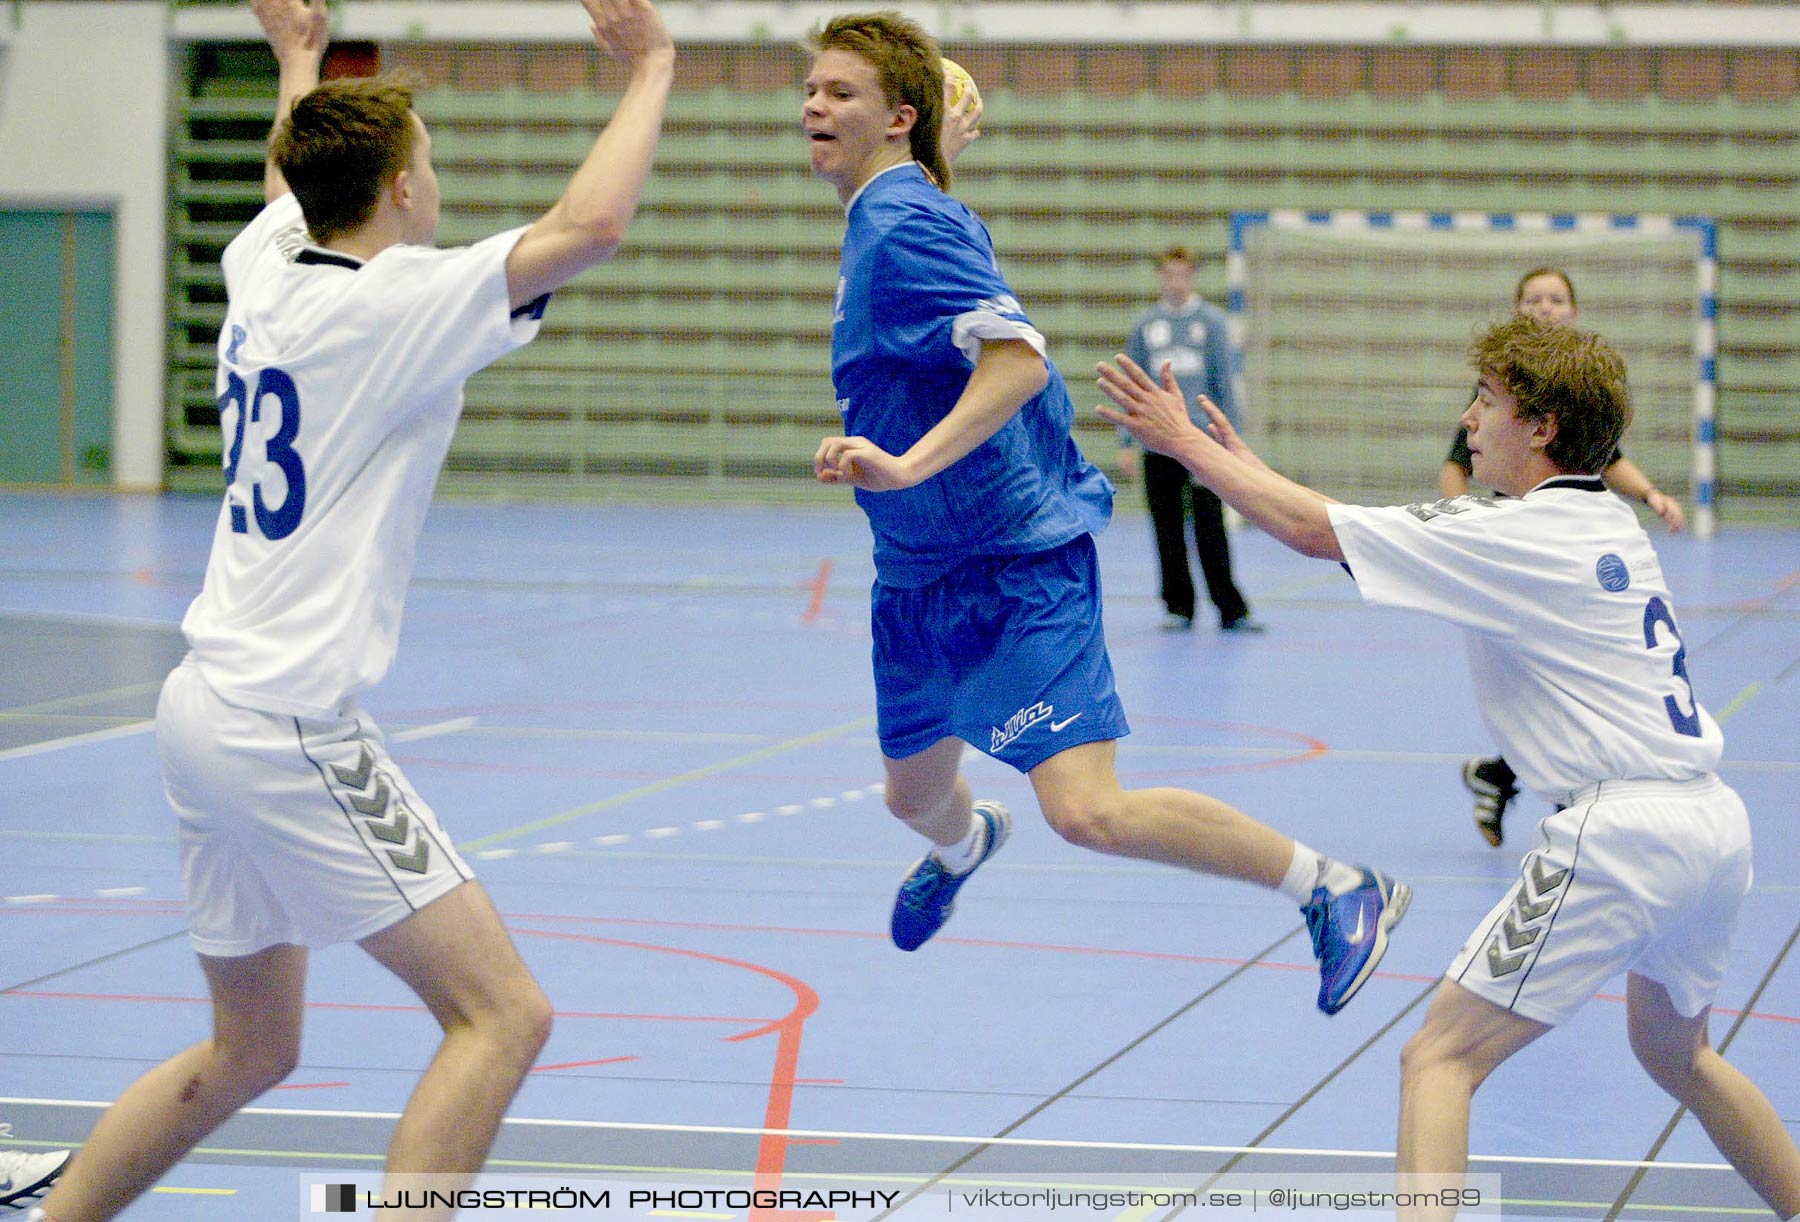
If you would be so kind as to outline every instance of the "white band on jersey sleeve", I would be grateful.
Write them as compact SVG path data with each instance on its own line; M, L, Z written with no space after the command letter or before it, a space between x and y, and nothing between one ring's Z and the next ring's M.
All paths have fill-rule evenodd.
M1010 318L990 310L976 310L959 315L952 325L952 341L972 365L979 360L982 342L992 340L1023 340L1041 357L1047 358L1047 345L1043 335L1027 322Z

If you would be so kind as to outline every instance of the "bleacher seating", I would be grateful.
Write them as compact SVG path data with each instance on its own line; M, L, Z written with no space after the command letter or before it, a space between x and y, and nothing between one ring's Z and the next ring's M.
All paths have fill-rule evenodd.
M989 87L987 133L958 166L957 193L988 219L1004 267L1084 405L1093 362L1112 354L1154 286L1148 257L1172 240L1223 254L1230 210L1284 207L1656 212L1714 216L1720 225L1719 404L1723 506L1729 520L1734 499L1792 497L1800 488L1800 431L1792 424L1800 369L1800 108L1720 98L1698 101L1420 97L1163 96L1149 89L1114 98L1076 89L1041 95ZM446 479L451 486L500 489L558 481L577 492L617 472L725 480L805 478L816 438L837 425L828 374L829 318L842 216L832 192L808 176L795 95L718 87L678 92L639 217L620 255L558 294L539 341L474 380ZM194 76L176 121L172 196L171 445L178 462L215 481L218 443L209 372L223 295L215 262L224 242L260 201L261 138L273 109L268 84ZM436 86L420 94L444 191L443 243L465 242L532 219L552 202L612 104L605 93ZM1461 285L1445 306L1481 318L1510 285ZM1078 437L1098 457L1111 453L1111 430L1088 419ZM1222 261L1202 266L1201 291L1224 297Z

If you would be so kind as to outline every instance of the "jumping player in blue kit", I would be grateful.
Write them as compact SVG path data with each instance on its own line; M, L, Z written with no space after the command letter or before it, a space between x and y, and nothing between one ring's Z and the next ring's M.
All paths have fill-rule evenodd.
M998 801L975 801L959 765L965 741L1027 774L1050 827L1073 844L1103 852L1171 864L1277 889L1303 907L1320 964L1319 1007L1335 1014L1373 973L1411 894L1381 873L1328 858L1209 796L1172 788L1124 790L1115 771L1115 742L1129 731L1104 642L1094 535L1110 520L1112 486L1073 443L1073 405L1040 335L1001 275L985 224L952 196L946 135L961 149L980 113L949 112L939 50L922 28L893 12L836 17L815 33L802 117L813 173L837 189L848 221L833 319L832 367L845 434L824 439L814 458L820 482L851 485L872 526L877 577L872 594L873 659L888 808L933 845L901 884L891 931L900 949L915 950L943 927L960 887L1008 838L1011 817Z

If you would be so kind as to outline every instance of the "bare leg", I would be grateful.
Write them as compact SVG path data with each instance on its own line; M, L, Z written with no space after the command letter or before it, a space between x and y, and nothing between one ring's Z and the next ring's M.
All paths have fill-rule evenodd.
M1439 984L1421 1029L1408 1041L1403 1052L1398 1155L1398 1168L1404 1187L1423 1191L1462 1186L1467 1163L1470 1103L1476 1090L1491 1072L1509 1057L1552 1028L1504 1009L1447 979ZM1400 1217L1411 1222L1452 1218L1455 1208L1447 1208L1400 1210Z
M1172 788L1124 790L1115 770L1115 742L1086 743L1055 755L1031 770L1030 778L1047 821L1060 836L1074 844L1103 853L1155 861L1274 888L1280 884L1295 853L1295 842L1220 800L1196 792Z
M1800 1215L1800 1149L1761 1089L1711 1047L1707 1027L1710 1008L1691 1018L1679 1014L1663 985L1632 972L1628 977L1628 1024L1632 1049L1653 1080L1698 1117L1717 1148L1772 1209L1785 1219Z
M97 1222L114 1217L148 1189L227 1118L288 1075L298 1059L308 952L298 946L281 944L247 956L227 958L200 957L213 1000L214 1034L137 1079L106 1111L45 1202L45 1211L61 1222Z
M519 956L489 898L478 883L463 884L405 920L362 941L365 950L408 983L444 1028L444 1039L404 1110L389 1145L384 1193L423 1185L418 1176L455 1176L458 1182L437 1181L431 1185L440 1189L469 1183L482 1166L507 1108L549 1036L552 1017L550 1004ZM421 1219L450 1216L447 1211L408 1211L402 1216Z
M886 771L885 802L892 813L913 830L940 845L951 845L968 833L970 827L972 796L967 780L960 774L959 767L964 745L960 739L948 736L917 754L901 759L883 757Z

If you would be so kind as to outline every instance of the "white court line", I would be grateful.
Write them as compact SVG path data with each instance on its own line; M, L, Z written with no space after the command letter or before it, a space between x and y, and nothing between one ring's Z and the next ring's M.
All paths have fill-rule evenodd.
M504 1125L657 1133L803 1138L1064 1149L1221 1154L1316 1156L1367 1159L1393 1159L1395 1151L1116 1142L931 1134L919 1134L640 1123L540 1118L506 1117ZM1470 1161L1530 1165L1661 1169L1735 1172L1729 1164L1533 1156L1470 1155ZM248 1107L240 1109L242 1114L282 1117L396 1121L401 1114L394 1112ZM0 1105L16 1105L103 1109L112 1105L98 1101L0 1097Z
M143 734L154 730L156 724L152 718L128 724L71 736L53 739L0 751L0 762L48 753L68 748L93 744Z
M473 727L478 723L475 716L466 716L437 723L414 727L387 735L390 741L401 742L409 742L459 732Z

